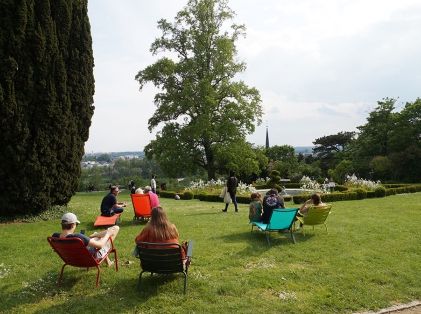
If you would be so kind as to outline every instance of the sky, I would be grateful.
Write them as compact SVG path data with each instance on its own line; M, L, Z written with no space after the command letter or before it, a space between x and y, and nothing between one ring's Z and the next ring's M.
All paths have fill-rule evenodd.
M376 107L378 101L386 97L397 99L396 110L400 110L406 102L412 102L421 96L421 42L420 38L421 22L421 0L229 0L228 5L236 14L233 23L246 25L247 36L237 42L237 60L246 62L247 69L238 77L249 86L257 88L261 93L263 111L262 124L246 139L257 145L265 145L266 126L269 132L270 145L311 146L314 139L344 131L357 131L356 127L365 124L369 113ZM156 108L153 101L157 89L150 83L140 91L135 75L141 70L157 61L164 54L152 55L150 51L151 42L162 34L157 27L157 21L164 18L172 22L177 12L187 5L187 0L89 0L88 7L95 63L94 72L95 79L94 112L89 139L85 144L85 152L140 151L155 137L157 130L148 131L148 119L152 117Z

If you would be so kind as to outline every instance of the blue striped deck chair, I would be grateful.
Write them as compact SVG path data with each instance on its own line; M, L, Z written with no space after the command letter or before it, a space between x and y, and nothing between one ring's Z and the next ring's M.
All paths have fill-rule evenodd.
M279 208L278 209L274 209L272 215L268 224L260 222L252 222L252 227L251 231L253 231L253 227L256 226L257 228L265 233L268 244L270 247L269 233L272 232L289 231L293 243L295 243L295 238L293 232L293 226L297 212L298 212L298 208L287 208L283 209Z

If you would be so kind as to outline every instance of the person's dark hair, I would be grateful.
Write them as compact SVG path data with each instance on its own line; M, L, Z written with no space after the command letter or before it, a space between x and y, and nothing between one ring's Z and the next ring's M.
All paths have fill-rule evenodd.
M278 190L274 188L273 188L269 190L266 195L278 195Z
M69 230L73 227L74 223L69 224L67 223L61 223L62 229L63 230Z
M110 192L113 192L119 187L115 185L110 185L109 189L110 187Z
M151 176L153 179L156 178L156 174L152 174Z
M260 200L261 196L260 193L256 192L254 193L252 193L250 198L252 199L250 200Z
M311 195L311 197L313 204L317 206L318 205L321 203L321 198L319 194L315 193L316 194Z

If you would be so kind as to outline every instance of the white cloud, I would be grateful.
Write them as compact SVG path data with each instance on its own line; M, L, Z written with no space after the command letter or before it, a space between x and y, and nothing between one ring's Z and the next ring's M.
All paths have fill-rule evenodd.
M368 114L382 97L400 97L400 102L413 101L420 96L421 77L419 73L421 48L418 32L421 27L421 3L417 0L299 0L230 0L229 5L237 14L234 22L246 24L248 36L238 42L238 58L246 62L248 69L239 76L248 84L260 90L264 112L263 123L249 139L257 144L264 145L266 120L269 130L272 144L309 145L318 137L344 131L350 131L364 123ZM90 133L90 138L86 145L86 151L140 150L155 136L147 131L147 122L154 112L153 97L156 89L149 85L140 93L134 77L138 71L157 60L157 56L152 56L149 50L151 43L160 33L156 26L159 19L164 18L172 21L177 12L188 2L180 0L158 0L154 1L126 0L122 3L109 0L90 0L89 9L94 46L96 87L95 102L96 108Z

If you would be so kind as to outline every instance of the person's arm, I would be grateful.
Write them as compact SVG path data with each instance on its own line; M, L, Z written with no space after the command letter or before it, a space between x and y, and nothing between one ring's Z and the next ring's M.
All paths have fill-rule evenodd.
M310 199L305 202L304 203L300 208L299 210L300 212L305 211L305 210L312 202L312 200Z

